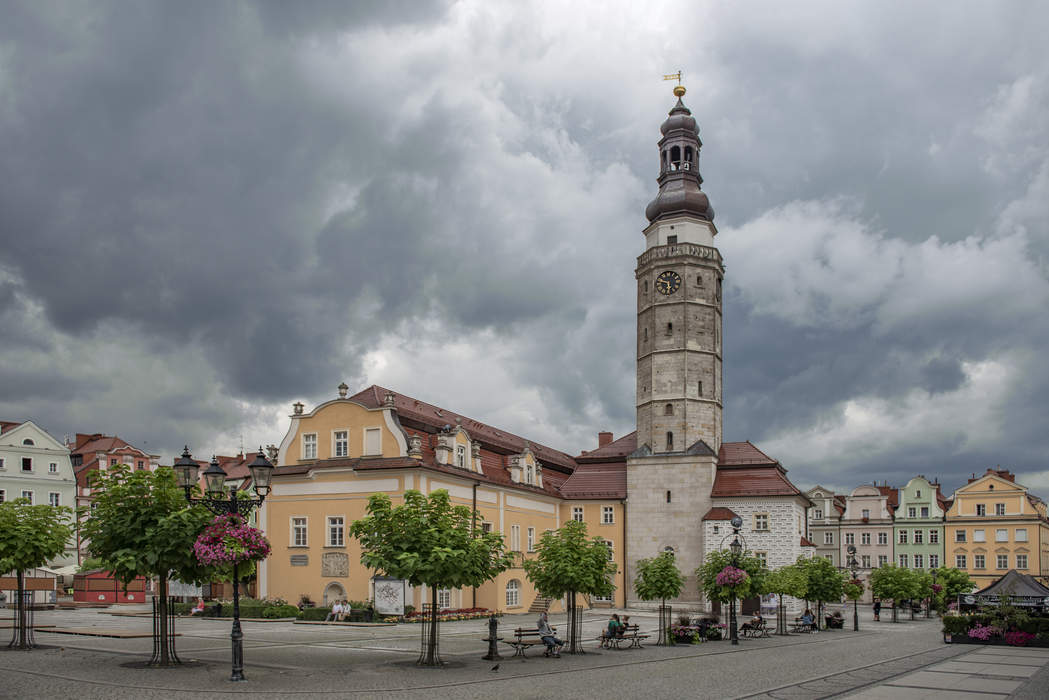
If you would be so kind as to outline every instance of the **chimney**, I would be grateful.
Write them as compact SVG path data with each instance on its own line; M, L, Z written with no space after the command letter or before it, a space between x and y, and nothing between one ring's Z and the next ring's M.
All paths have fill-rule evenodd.
M613 432L603 431L598 433L598 448L603 447L613 442Z

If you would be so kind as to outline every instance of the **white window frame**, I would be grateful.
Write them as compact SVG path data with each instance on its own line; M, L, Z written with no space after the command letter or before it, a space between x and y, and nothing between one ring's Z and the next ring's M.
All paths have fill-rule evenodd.
M886 566L888 562L888 555L878 555L878 566L881 567Z
M929 568L932 569L939 568L939 554L929 554Z
M962 569L967 569L967 554L956 554L956 559L955 568Z
M607 557L609 562L614 562L614 544L611 540L605 539L604 544L607 550Z
M939 544L939 530L934 528L935 529L930 529L929 534L929 544Z
M986 530L982 528L978 528L973 530L973 543L982 543L986 542Z
M915 569L924 569L924 556L918 552L913 555L913 565Z
M462 468L466 468L466 446L462 444L456 444L455 455L455 466ZM531 481L527 482L531 484Z
M861 535L861 545L865 545L869 546L871 543L871 533L867 532L863 532Z
M58 492L49 492L48 497L48 501L51 506L56 507L61 507L61 494Z
M924 531L920 529L913 530L913 544L924 544Z
M986 556L983 554L974 554L973 559L973 569L986 570Z
M921 507L920 516L922 518L928 518L929 516L930 511L929 507L925 506Z
M898 564L900 568L909 568L909 554L902 553L898 555Z
M606 506L602 506L602 518L601 523L604 525L613 524L615 523L614 514L614 506L604 505Z
M494 528L493 522L482 521L481 526L482 533L488 534L492 532Z
M888 533L883 531L878 533L878 545L887 546L889 537L888 538Z
M349 456L349 429L332 430L332 458L343 458ZM342 435L342 440L338 437Z
M834 545L834 538L833 531L824 531L824 545Z
M1008 554L996 554L996 569L1008 569Z
M0 471L6 470L5 469L5 459L1 457L0 458Z
M1014 532L1014 542L1027 542L1027 528L1017 528Z
M861 568L867 569L871 569L871 560L870 555L861 555Z
M1026 570L1028 567L1028 556L1025 554L1016 554L1016 568Z
M906 517L913 519L917 517L917 511L916 507L909 507L908 510L908 516Z
M763 567L767 568L768 564L768 551L756 551L752 553L756 559L757 558Z
M49 465L48 473L52 474L56 474L59 472L58 463L56 462L50 462Z
M289 517L289 546L296 548L309 548L308 525L309 517L305 515L294 515ZM296 520L302 520L302 525L301 529L302 535L302 544L298 543L297 533Z
M341 515L330 515L326 517L326 546L341 548L345 547L345 516ZM340 522L332 522L336 520Z
M0 503L1 503L5 502L6 498L6 493L4 489L0 489Z
M995 533L995 542L1009 542L1008 533L1008 529L1004 528L996 528Z
M845 545L855 545L855 533L847 532L845 535Z
M445 588L437 590L437 604L439 610L451 608L451 589Z
M995 516L1006 516L1006 503L995 503Z
M514 552L521 552L520 539L520 525L515 524L511 525L510 536L510 550Z
M521 606L521 582L517 579L510 579L505 586L505 602L507 608L515 608Z
M318 449L318 444L317 433L303 433L301 437L301 452L303 460L317 459Z
M765 512L766 513L753 513L753 532L770 532L770 520L769 513Z
M21 473L27 473L35 471L34 465L33 457L28 457L22 456L20 460ZM27 470L25 466L28 459L29 468Z
M572 506L572 520L579 522L584 522L584 506Z
M527 552L535 552L535 536L536 532L534 527L528 527L526 532L527 542Z
M21 498L28 500L30 505L34 504L34 490L21 490Z
M364 456L382 456L382 434L381 427L365 427L363 430L363 436ZM377 436L377 452L369 452L369 436Z
M862 509L861 512L861 517L869 519L870 517L870 510L868 509Z
M823 518L823 511L820 509L815 509L814 512L813 517L818 520Z
M975 504L975 514L978 516L986 516L986 504Z
M898 531L898 544L908 544L909 537L907 529L902 529Z
M955 543L967 543L967 531L964 529L960 529L955 531Z

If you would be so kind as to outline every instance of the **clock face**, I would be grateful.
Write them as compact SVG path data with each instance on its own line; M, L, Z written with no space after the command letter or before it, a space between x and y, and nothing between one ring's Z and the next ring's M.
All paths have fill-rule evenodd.
M662 294L668 296L677 291L681 285L681 277L676 272L670 271L664 271L656 278L655 285L656 290Z

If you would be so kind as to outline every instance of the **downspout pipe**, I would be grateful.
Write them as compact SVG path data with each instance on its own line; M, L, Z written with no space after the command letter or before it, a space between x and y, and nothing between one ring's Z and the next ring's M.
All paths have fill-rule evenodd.
M477 494L478 482L474 481L472 487L472 510L473 516L471 522L471 533L474 533L476 528L477 512ZM477 587L472 587L472 607L477 609Z

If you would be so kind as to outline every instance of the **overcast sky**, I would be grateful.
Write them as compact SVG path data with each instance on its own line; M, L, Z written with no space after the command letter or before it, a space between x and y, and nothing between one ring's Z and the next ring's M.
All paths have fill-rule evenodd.
M875 477L900 486L916 473L941 477L951 490L972 472L1001 464L1049 498L1049 313L1049 50L1049 6L1037 2L575 3L465 2L0 2L0 419L36 421L58 438L75 431L115 433L170 460L185 442L200 457L282 440L294 400L314 407L345 381L354 392L374 382L572 453L595 447L597 431L634 428L634 277L646 204L656 193L658 127L674 101L661 75L681 69L704 144L700 162L727 268L724 330L725 440L750 440L786 465L795 483L849 489Z

